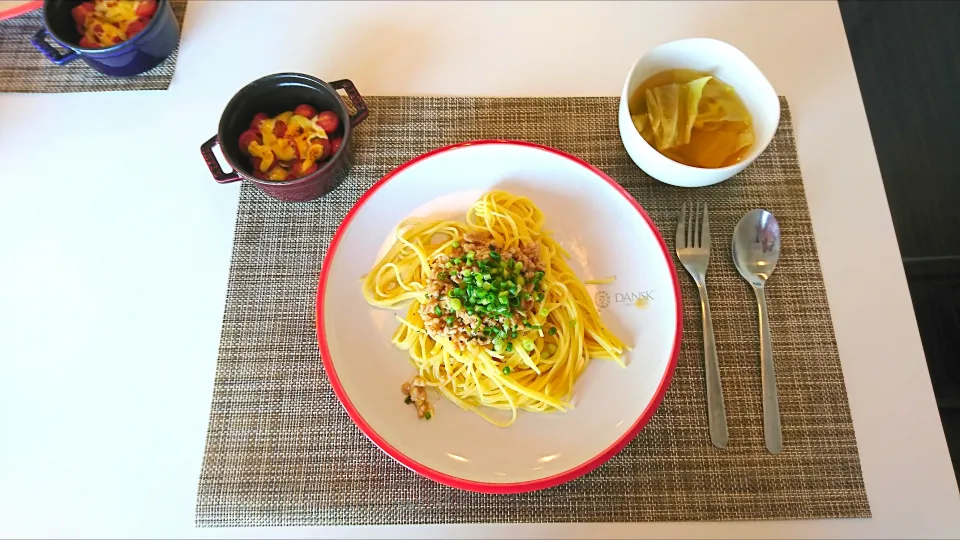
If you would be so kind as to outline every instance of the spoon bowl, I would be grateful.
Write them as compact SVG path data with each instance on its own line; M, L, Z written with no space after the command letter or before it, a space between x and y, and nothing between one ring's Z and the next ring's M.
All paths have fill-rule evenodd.
M735 229L732 246L732 252L734 263L741 276L752 285L762 287L774 271L780 254L781 240L780 226L776 218L770 212L760 209L756 209L749 212L742 217Z

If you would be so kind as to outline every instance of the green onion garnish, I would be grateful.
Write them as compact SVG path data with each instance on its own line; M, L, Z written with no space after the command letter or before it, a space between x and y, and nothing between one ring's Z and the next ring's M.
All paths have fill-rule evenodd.
M557 333L557 328L555 327L551 327L548 332L549 335L556 335Z
M430 420L432 417L432 413L429 411L427 411L424 416L424 417L426 420Z
M460 243L456 240L451 243L451 247L456 248L460 246Z
M504 366L502 371L505 375L509 375L511 371L511 368L508 366Z
M513 342L507 342L506 345L506 349L505 349L508 353L513 351Z
M450 298L449 301L450 307L455 311L460 310L462 307L462 303L460 299L456 298Z
M515 270L522 270L523 268L523 263L519 261L516 261L514 265Z
M502 338L498 336L493 341L494 348L496 352L500 352L504 351L505 347L505 344Z
M405 398L404 403L409 404L414 403L408 394Z
M500 256L496 251L492 251L489 253L489 257L494 260L500 260Z
M451 316L447 316L445 320L447 324L448 325L452 325L455 323L456 319L455 317Z
M442 311L439 305L436 305L434 309L434 313L438 316L442 316Z
M522 346L524 350L529 352L534 350L535 346L533 340L529 339L524 339L522 342Z

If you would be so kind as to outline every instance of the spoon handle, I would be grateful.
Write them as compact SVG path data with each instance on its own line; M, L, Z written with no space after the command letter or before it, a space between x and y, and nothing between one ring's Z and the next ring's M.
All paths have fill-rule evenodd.
M698 282L702 311L706 392L708 411L708 422L712 444L716 447L723 449L728 445L728 432L722 388L709 299L705 283Z
M762 398L764 421L764 436L767 449L772 454L778 454L782 449L782 437L775 369L773 358L772 339L768 319L768 312L765 297L764 287L755 285L754 290L757 298L759 309L762 392Z

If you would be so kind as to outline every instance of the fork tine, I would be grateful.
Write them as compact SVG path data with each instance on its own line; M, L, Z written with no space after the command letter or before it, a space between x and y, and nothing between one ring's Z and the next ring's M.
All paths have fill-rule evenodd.
M692 237L691 244L697 248L701 247L699 234L700 228L700 204L698 201L695 205L695 209L692 218L693 223L692 232Z
M691 248L695 247L694 238L694 234L695 232L693 228L694 222L694 216L696 213L695 203L690 203L690 213L687 220L687 234L686 232L687 243L686 247Z
M705 247L709 250L710 244L710 233L708 211L706 202L704 202L702 222L702 228L701 232L700 241L701 247Z
M685 248L686 246L686 237L685 233L686 225L686 213L687 203L682 203L678 226L676 240L676 249Z

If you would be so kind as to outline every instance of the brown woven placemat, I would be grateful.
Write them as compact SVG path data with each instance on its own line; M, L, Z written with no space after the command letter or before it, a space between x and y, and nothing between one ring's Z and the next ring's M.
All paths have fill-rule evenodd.
M650 179L631 162L620 142L616 122L617 98L428 98L370 97L370 117L355 133L356 163L344 185L320 201L296 204L274 201L247 184L241 192L206 450L199 485L196 520L201 526L234 526L504 522L595 522L870 517L847 399L795 149L790 112L784 99L781 126L768 150L739 176L719 185L693 190L671 187ZM725 452L711 447L706 416L700 312L695 288L687 275L681 275L685 307L683 347L672 385L654 418L632 443L603 466L575 481L541 492L504 496L475 494L444 487L407 470L377 449L348 419L324 375L315 338L315 294L321 262L334 231L361 194L388 171L417 155L445 144L481 138L515 138L549 145L582 157L617 179L650 213L672 248L680 202L693 199L710 202L714 252L708 277L731 443ZM785 450L775 457L764 450L755 299L730 262L729 238L740 215L759 206L778 216L784 236L781 261L767 288L780 397Z
M107 76L93 70L86 63L79 59L62 66L55 65L34 47L30 41L35 32L44 26L41 9L0 22L0 92L41 93L91 92L133 90L167 90L173 77L178 53L178 48L159 65L147 72L133 77L121 78ZM182 28L188 0L170 0L172 8Z

